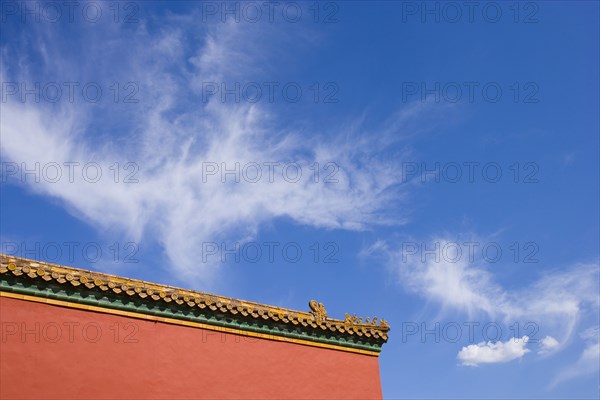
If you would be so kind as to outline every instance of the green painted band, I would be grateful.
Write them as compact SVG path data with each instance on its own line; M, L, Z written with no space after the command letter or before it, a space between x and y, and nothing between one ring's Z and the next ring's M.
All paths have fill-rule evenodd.
M77 292L69 293L61 288L55 291L50 288L39 289L33 285L25 285L17 280L11 282L1 278L0 283L0 290L39 297L48 298L113 309L182 320L207 324L217 326L270 335L310 341L326 344L341 346L350 348L378 352L382 351L380 345L363 342L357 342L341 337L331 338L300 332L287 331L268 324L250 324L246 321L240 321L233 318L224 318L220 319L216 316L208 317L201 315L187 315L179 310L174 310L170 308L159 309L148 307L146 303L132 304L125 303L119 299L103 295L101 299L86 297Z

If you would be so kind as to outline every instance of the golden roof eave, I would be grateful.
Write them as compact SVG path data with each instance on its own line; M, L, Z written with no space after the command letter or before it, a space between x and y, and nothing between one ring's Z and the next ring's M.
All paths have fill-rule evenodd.
M40 278L46 281L52 281L62 284L69 284L76 287L82 285L90 289L97 288L103 291L110 291L121 296L135 296L145 299L160 302L183 304L193 307L248 317L252 317L280 323L307 326L351 335L364 336L386 342L388 337L387 332L391 329L383 318L377 324L377 318L367 319L363 323L361 318L347 314L344 320L328 317L323 304L313 300L309 302L310 312L293 310L269 305L170 286L93 271L59 265L2 254L0 254L0 274L11 273L18 276L24 274L34 279Z

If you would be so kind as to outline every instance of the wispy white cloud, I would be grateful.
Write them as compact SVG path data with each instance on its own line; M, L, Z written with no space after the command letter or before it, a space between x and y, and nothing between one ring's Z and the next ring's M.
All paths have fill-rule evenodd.
M462 256L458 258L451 255L447 257L423 257L420 251L413 254L406 248L399 253L393 252L394 267L400 276L400 281L410 289L417 292L434 301L438 302L445 308L457 309L471 315L481 311L495 316L498 311L498 304L504 302L505 295L499 286L494 283L492 275L483 268L474 267L470 262L468 257ZM456 242L446 238L437 238L432 240L433 246L423 246L432 249L437 248L442 249L451 247Z
M530 351L526 346L529 339L526 335L521 338L510 339L505 342L482 342L477 344L473 344L462 348L459 352L457 356L462 365L469 366L478 366L482 364L502 363L522 358L527 353Z
M379 160L375 155L389 144L389 138L363 137L360 125L353 131L304 132L282 127L268 104L224 103L217 97L202 102L202 82L249 79L249 71L258 71L271 60L268 38L260 24L223 24L198 31L194 19L173 16L158 28L150 29L146 20L125 35L114 28L96 27L75 40L72 47L82 47L90 41L90 48L80 54L46 39L42 30L30 33L43 51L40 61L34 63L27 57L4 58L8 64L26 64L27 69L4 64L2 80L36 81L41 77L61 81L134 81L139 88L139 104L105 103L94 105L79 101L50 104L10 100L3 105L2 132L4 160L28 165L54 163L77 162L81 165L94 161L106 172L118 161L121 166L132 161L139 167L136 184L116 183L107 176L95 183L62 179L57 183L28 181L27 187L35 193L57 199L76 216L103 230L111 229L137 241L149 234L162 245L170 266L179 278L196 278L206 283L214 277L215 265L200 262L203 242L244 241L256 236L262 225L276 218L287 217L298 223L320 228L360 230L375 224L403 223L402 214L385 212L389 204L402 199L403 193L399 188L398 159ZM258 163L262 168L262 179L255 183L228 175L224 184L220 174L206 177L208 164L230 168ZM303 174L294 182L284 179L282 165L297 163ZM396 135L405 122L418 116L418 109L411 109L410 116L402 115L393 130ZM270 181L265 163L281 163L272 170L277 178ZM321 168L319 182L315 182L313 171L316 162ZM324 182L325 175L335 170L334 182ZM97 63L81 59L94 60L95 55L101 55Z
M580 334L585 343L585 346L576 362L567 366L561 371L557 375L550 384L550 387L554 387L566 381L580 377L592 375L598 376L600 369L600 327L596 326L587 329Z
M461 257L452 252L461 243L489 243L475 235L441 235L422 242L406 241L399 245L378 240L370 249L363 251L364 254L385 254L392 272L398 277L398 283L432 303L438 304L442 312L461 313L470 317L490 317L508 326L518 322L521 327L533 321L540 330L535 334L546 335L541 339L539 355L551 355L564 348L574 337L577 330L596 323L600 307L600 268L597 262L575 264L559 269L549 269L532 282L509 288L503 287L489 268L489 263L475 252L467 254L464 247ZM503 354L519 354L516 345L492 344L488 343L469 346L461 350L461 356L465 363L478 364L477 357L492 357ZM588 360L596 347L590 347L583 360ZM506 351L515 349L516 353L504 353ZM430 250L428 255L423 249ZM416 251L415 243L419 244Z
M429 256L425 258L422 251L409 251L405 248L398 250L388 248L392 245L383 246L379 242L377 247L387 253L392 270L396 272L402 285L424 297L439 304L444 309L459 311L471 316L484 314L508 322L531 320L544 321L543 328L558 333L560 342L566 341L572 333L579 318L583 315L592 315L599 308L598 281L599 269L597 263L580 263L558 270L549 270L532 283L523 285L519 288L505 289L497 281L493 273L487 268L486 261L479 257L472 258L464 252L459 258L449 252L458 244L467 242L476 243L487 243L480 238L471 237L467 240L464 236L457 235L456 237L443 236L424 242L421 248L438 249L438 257ZM444 249L451 249L440 256Z

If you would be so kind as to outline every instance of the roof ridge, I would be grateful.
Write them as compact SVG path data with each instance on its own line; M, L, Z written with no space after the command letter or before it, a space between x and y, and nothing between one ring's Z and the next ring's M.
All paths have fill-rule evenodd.
M212 312L219 312L242 318L256 318L272 322L310 327L352 336L364 337L382 343L386 342L390 328L384 318L377 322L377 317L363 319L345 313L345 319L328 318L324 305L312 299L309 303L309 311L301 311L197 291L94 271L23 258L0 253L0 275L11 273L16 277L25 277L64 284L96 291L111 292L120 297L136 297L149 301L170 303L174 306L197 308Z
M90 276L95 275L108 278L109 279L122 280L127 282L143 284L146 286L151 286L185 292L191 292L199 295L203 295L226 300L236 300L248 304L252 304L260 306L268 306L274 308L279 308L283 310L293 310L281 307L269 305L261 303L220 295L210 293L196 290L188 289L176 286L148 281L97 271L76 267L58 264L20 257L13 256L0 253L0 259L4 264L4 259L11 259L14 264L16 259L19 262L28 262L31 267L35 266L35 264L40 264L50 268L56 269L58 268L73 271L77 273L88 273Z

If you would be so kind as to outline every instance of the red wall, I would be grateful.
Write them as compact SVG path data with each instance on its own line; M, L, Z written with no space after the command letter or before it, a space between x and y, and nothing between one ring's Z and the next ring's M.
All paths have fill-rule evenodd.
M259 398L336 398L382 398L377 357L294 344L246 337L200 329L67 308L8 298L0 298L1 337L0 342L0 398L5 399L79 399L92 398L112 399Z

